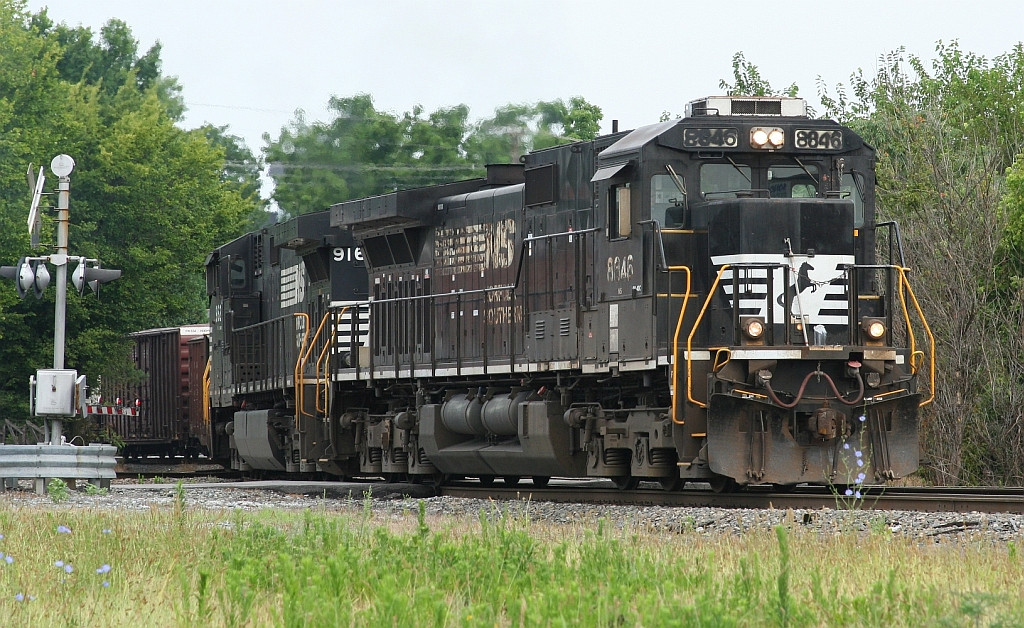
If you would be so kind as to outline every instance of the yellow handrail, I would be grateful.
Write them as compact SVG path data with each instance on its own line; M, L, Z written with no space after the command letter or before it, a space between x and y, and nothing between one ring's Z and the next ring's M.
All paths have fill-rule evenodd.
M327 384L329 377L329 363L325 359L334 345L337 335L337 323L332 328L329 339L318 357L315 370L317 376L315 388L315 407L318 412L326 413L329 399L329 387ZM346 305L337 316L336 320L340 320L350 307ZM324 385L323 402L323 408L320 404L320 389L322 380ZM321 366L323 366L323 381L320 375L321 371Z
M672 388L673 392L672 399L672 419L674 423L681 424L686 422L677 418L677 403L678 393L676 389L678 385L678 337L680 333L690 295L691 285L691 271L688 266L669 266L668 271L685 271L686 277L686 287L673 339L673 373ZM669 288L671 291L671 284Z
M714 359L712 365L712 372L716 373L727 365L731 360L731 350L727 347L721 347L716 349ZM724 354L724 361L719 361L722 355Z
M933 334L906 276L907 268L896 267L899 272L901 287L905 286L910 296L918 316L925 330L929 340L929 397L920 403L919 408L933 402L935 395L935 343ZM914 338L911 329L909 315L904 292L901 288L899 292L909 336L911 340L911 365L912 372L916 373L919 368L915 369L913 363L913 356L915 352Z
M692 394L692 340L709 305L714 296L723 275L724 271L730 268L730 264L725 264L719 270L702 307L687 338L687 353L686 357L687 365L687 376L686 380L687 394L687 399L692 403L702 408L706 408L707 404L695 399Z

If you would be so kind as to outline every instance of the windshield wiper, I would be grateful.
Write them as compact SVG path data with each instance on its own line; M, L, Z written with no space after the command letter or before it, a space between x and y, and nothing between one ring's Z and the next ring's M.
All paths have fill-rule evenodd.
M794 162L796 162L804 172L808 176L813 180L816 187L820 187L820 184L818 180L800 160L798 157L794 156L792 158Z
M667 164L666 169L669 173L673 182L676 186L683 196L684 204L686 201L687 193L685 189L684 182L675 171L671 164Z

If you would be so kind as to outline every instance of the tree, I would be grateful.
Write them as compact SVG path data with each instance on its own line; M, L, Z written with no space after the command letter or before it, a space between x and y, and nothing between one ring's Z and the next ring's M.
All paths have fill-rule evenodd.
M329 105L334 118L327 122L307 123L301 111L273 142L267 134L266 158L275 183L274 199L285 212L292 215L323 209L336 202L394 191L483 176L485 164L516 162L526 151L580 139L594 139L600 129L601 110L580 97L532 104L510 104L497 108L493 117L470 125L468 108L464 105L441 108L426 116L419 104L401 116L376 110L371 95L359 94L346 98L332 97Z
M852 76L852 98L842 88L836 97L822 97L829 113L849 123L880 151L877 169L879 215L900 221L910 264L916 269L911 279L936 338L938 374L935 403L926 408L922 434L928 473L940 483L1019 483L1024 475L1024 450L1005 443L1024 443L1024 423L1020 420L1024 399L1024 345L1020 331L1023 322L1021 283L1013 278L1021 276L1020 205L1001 200L1006 182L1016 185L1014 170L1007 182L1002 176L1024 139L1024 112L1020 108L1024 59L1020 46L991 60L939 42L931 66L900 49L881 58L877 74L867 79L860 70Z
M215 126L206 124L200 130L211 145L223 151L223 168L221 172L221 181L226 185L236 189L243 199L254 204L256 208L246 222L251 228L257 228L265 224L269 219L269 203L260 198L262 161L253 154L242 138L229 133L227 126Z
M761 76L760 71L756 66L748 62L742 52L735 52L732 62L734 84L730 84L724 80L720 80L719 87L726 91L727 95L734 96L777 96L796 97L800 88L794 82L783 90L777 90L765 79Z
M140 57L128 27L114 20L103 29L103 43L92 43L82 30L53 25L44 12L30 16L20 3L0 3L0 150L0 263L11 265L30 250L24 222L29 203L24 172L29 162L48 164L51 157L64 151L78 162L72 177L71 216L71 251L125 271L120 280L103 287L101 299L68 294L66 365L93 376L126 368L126 333L146 328L178 325L206 320L203 259L213 247L239 235L258 206L241 181L226 182L224 136L211 141L202 130L184 131L173 124L180 112L175 94L176 81L161 76L158 46ZM0 285L0 413L11 419L27 415L27 382L29 374L52 363L53 289L42 300L17 298L9 281ZM44 232L42 242L52 242L52 232ZM50 175L47 188L56 183Z

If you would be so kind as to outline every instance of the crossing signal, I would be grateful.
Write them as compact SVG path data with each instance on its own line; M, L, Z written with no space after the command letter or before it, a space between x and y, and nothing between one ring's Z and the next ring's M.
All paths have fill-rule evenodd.
M22 257L16 266L6 266L0 267L0 277L14 279L19 297L24 298L29 292L33 292L37 298L41 298L51 278L44 259Z
M87 286L98 296L99 285L119 279L123 271L115 269L102 269L98 263L94 266L88 266L87 262L83 257L72 274L72 282L79 295L84 295L86 286Z

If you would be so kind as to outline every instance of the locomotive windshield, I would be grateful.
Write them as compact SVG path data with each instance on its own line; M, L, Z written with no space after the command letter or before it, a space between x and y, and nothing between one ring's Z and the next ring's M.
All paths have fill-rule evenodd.
M799 166L777 165L768 168L768 188L771 198L812 198L817 196L818 169L815 165Z
M763 186L757 184L757 174L750 166L730 161L730 163L715 163L701 165L700 176L701 194L707 199L735 198L755 189L765 188L771 198L812 198L818 195L819 168L812 164L791 165L772 165L766 170L767 180Z
M711 199L736 198L740 192L753 190L751 171L751 166L730 161L729 163L713 163L703 164L700 169L700 191L704 198Z

